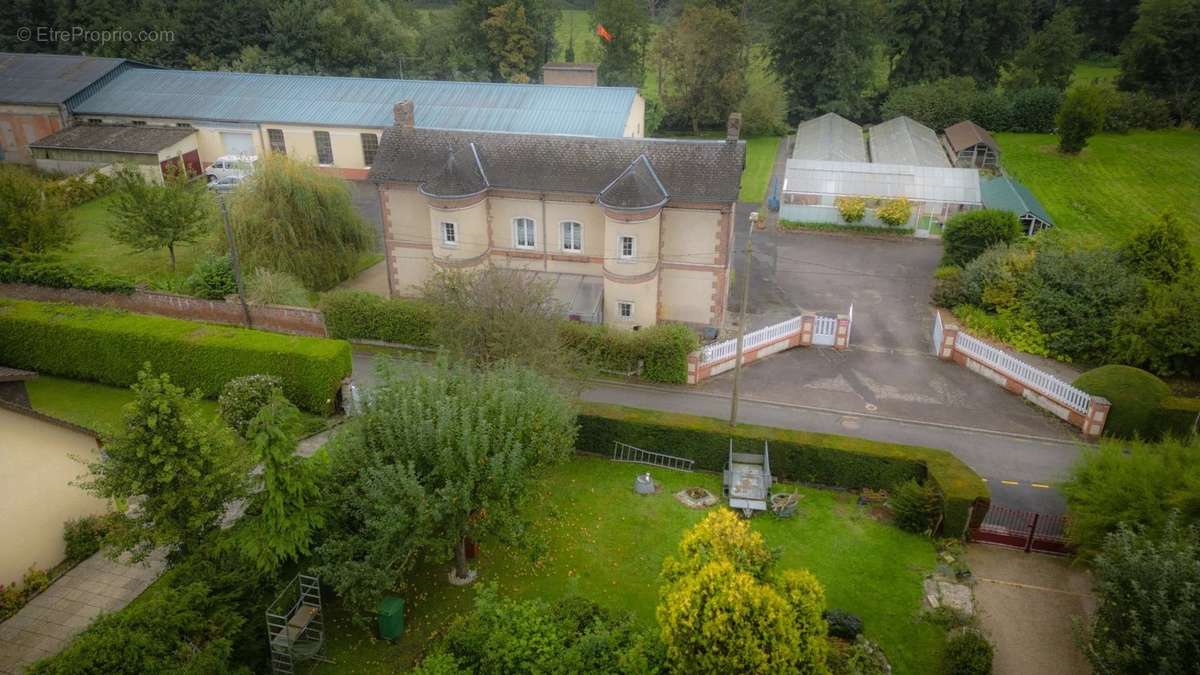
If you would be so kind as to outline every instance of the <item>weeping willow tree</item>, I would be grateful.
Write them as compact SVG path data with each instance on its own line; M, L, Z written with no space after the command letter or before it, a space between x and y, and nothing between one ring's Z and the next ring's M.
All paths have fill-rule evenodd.
M243 269L263 268L293 275L311 290L325 290L350 277L361 254L371 247L373 237L367 225L358 215L351 201L349 190L342 179L321 173L313 166L278 154L271 154L264 158L245 188L236 193L232 204L231 217Z

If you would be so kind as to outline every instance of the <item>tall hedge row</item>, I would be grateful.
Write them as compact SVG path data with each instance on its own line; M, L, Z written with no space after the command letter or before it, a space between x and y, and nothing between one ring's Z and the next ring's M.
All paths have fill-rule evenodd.
M113 310L61 304L0 300L0 360L4 365L123 387L135 382L138 370L148 361L156 371L168 372L175 383L214 399L227 381L240 376L260 373L277 376L283 383L285 395L300 407L318 414L332 414L341 381L352 372L350 345L342 341L286 335Z
M419 299L403 298L385 298L368 292L343 290L324 294L320 303L329 335L334 338L375 340L420 347L435 347L432 330L435 307Z
M848 437L742 424L732 431L736 452L762 452L764 439L770 443L770 467L775 478L849 488L890 489L909 479L933 482L945 496L943 534L957 536L965 532L974 506L973 520L980 523L990 503L990 492L980 476L948 452L930 448L878 442ZM731 431L725 422L711 418L636 409L607 404L585 403L582 408L576 447L579 451L609 455L614 441L695 460L698 469L721 472L726 464Z

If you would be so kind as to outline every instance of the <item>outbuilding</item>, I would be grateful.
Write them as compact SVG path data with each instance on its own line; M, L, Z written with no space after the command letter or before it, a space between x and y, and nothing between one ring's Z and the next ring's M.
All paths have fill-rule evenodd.
M183 169L190 175L199 175L202 171L197 144L196 130L190 128L119 125L93 125L83 124L64 129L31 144L30 149L38 169L74 174L97 170L110 170L117 165L130 165L136 167L150 180L160 182L169 171Z
M964 120L945 129L943 137L947 152L954 158L955 166L966 168L997 169L999 165L999 146L987 130L969 120Z
M982 195L984 208L1007 210L1017 215L1025 229L1027 235L1031 235L1055 225L1049 214L1028 188L1018 181L1008 176L993 176L984 178L982 182Z
M835 113L828 113L801 123L797 128L792 158L802 160L853 162L868 162L866 144L861 126Z

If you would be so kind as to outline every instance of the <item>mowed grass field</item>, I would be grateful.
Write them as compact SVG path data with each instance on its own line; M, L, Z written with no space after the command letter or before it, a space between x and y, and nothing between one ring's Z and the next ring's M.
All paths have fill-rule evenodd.
M672 493L697 484L720 495L720 477L714 474L650 470L663 485L662 493L643 497L632 492L633 479L644 468L581 455L551 470L536 481L526 512L537 556L484 537L479 559L473 562L483 584L495 584L504 595L554 601L568 595L578 595L614 609L628 611L648 627L654 626L661 566L664 557L675 552L682 533L704 517L706 511L689 510L675 500ZM923 575L934 568L936 553L929 540L877 521L848 493L795 487L803 495L797 516L783 521L760 515L751 522L780 553L778 569L807 568L825 585L828 606L853 612L864 620L866 635L880 643L898 675L936 673L944 639L943 629L919 619ZM317 672L383 673L405 670L458 615L471 609L475 588L454 588L446 582L451 559L448 551L444 564L432 564L414 573L406 596L406 634L395 644L382 642L351 622L350 614L334 602L326 605L329 655L336 663L319 665Z
M1137 131L1126 134L1100 134L1090 139L1088 146L1080 155L1074 157L1057 153L1057 137L1047 134L997 133L996 138L1001 148L1001 162L1008 172L1028 186L1054 219L1059 229L1088 239L1113 244L1123 241L1134 225L1154 218L1165 209L1171 210L1184 225L1195 248L1200 252L1200 131L1181 129Z

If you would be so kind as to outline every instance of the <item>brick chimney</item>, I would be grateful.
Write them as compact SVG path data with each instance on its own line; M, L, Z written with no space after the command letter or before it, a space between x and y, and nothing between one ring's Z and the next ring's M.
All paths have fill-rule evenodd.
M726 142L730 144L736 143L739 139L742 120L741 112L732 112L729 116L727 124L727 131Z
M413 128L415 120L414 103L410 98L396 103L394 106L394 122L395 126L400 127Z

